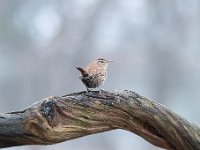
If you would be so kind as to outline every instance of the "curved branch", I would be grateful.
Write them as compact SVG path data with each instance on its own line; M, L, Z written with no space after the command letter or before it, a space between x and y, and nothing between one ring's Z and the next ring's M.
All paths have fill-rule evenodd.
M85 92L75 93L59 97L50 97L46 98L41 101L34 104L28 108L22 111L13 112L5 114L0 114L0 148L20 145L39 144L43 145L57 143L91 134L116 129L123 129L134 133L142 137L154 145L167 149L187 150L200 149L200 128L193 124L192 124L158 103L149 100L133 92L124 90L126 91L106 92L108 91L98 92Z

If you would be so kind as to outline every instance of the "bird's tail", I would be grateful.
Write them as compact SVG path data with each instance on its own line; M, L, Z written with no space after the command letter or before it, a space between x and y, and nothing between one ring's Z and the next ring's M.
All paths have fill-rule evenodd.
M84 69L80 67L76 67L76 69L80 71L83 77L87 76L88 74Z

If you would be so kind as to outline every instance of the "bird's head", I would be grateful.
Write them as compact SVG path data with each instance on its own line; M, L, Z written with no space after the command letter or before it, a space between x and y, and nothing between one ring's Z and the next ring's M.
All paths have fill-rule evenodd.
M94 62L98 65L106 69L109 63L114 61L111 61L101 58L98 59L97 58Z

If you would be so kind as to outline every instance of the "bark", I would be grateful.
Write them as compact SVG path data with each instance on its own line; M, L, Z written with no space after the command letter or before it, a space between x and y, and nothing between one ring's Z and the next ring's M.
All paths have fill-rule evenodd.
M154 102L133 92L124 90L126 91L118 91L112 92L102 91L101 93L97 92L80 92L58 97L48 97L34 104L22 111L11 112L4 114L0 114L0 148L22 145L32 145L30 144L38 145L53 144L88 135L115 129L124 129L139 135L152 144L165 149L184 150L196 150L200 149L200 128L184 119L157 102Z

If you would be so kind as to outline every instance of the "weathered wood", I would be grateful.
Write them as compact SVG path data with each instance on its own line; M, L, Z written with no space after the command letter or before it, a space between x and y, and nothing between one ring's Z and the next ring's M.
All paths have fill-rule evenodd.
M25 145L36 144L41 145L57 143L91 134L116 129L123 129L134 133L142 137L154 145L167 149L186 150L196 150L200 149L200 128L184 119L160 104L149 100L133 92L124 90L126 91L120 91L110 92L104 91L100 93L98 92L85 92L75 93L59 97L48 97L41 101L34 104L28 108L22 111L13 112L5 114L0 114L0 148L21 145Z

